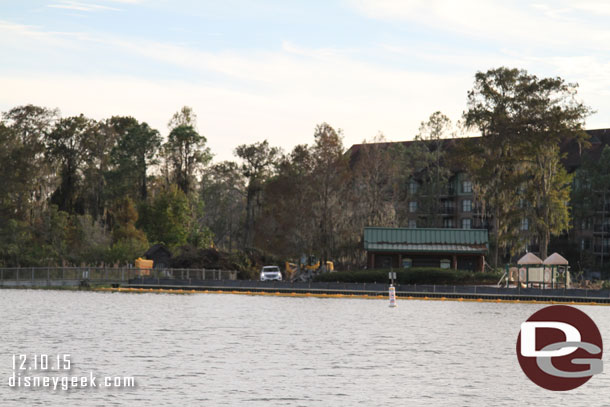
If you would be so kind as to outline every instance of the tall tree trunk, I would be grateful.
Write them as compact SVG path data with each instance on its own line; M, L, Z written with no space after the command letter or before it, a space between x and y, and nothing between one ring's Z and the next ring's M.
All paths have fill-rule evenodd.
M548 256L548 246L550 239L550 233L548 229L541 234L540 247L540 255L543 260L547 258Z
M145 165L142 171L141 176L140 195L141 200L145 201L147 197L147 180L146 173L146 169Z
M539 234L539 246L540 256L544 261L548 256L548 247L550 240L550 212L549 214L550 209L547 205L544 209L544 214L543 218L544 222L543 230Z
M250 185L247 189L246 212L245 232L243 242L243 248L251 247L251 233L253 217L252 209L254 197L254 189Z
M604 188L603 192L603 196L602 203L603 201L602 214L602 221L601 232L602 230L601 239L601 260L600 264L602 271L604 267L605 243L605 225L606 203L606 191Z
M494 234L495 238L494 251L494 267L498 268L499 250L499 209L497 208L495 209L494 224Z

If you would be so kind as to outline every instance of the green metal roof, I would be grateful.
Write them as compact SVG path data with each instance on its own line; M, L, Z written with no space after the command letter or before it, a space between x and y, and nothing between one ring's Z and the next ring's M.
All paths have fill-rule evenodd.
M488 249L488 231L484 229L454 229L392 228L366 227L364 231L364 249L370 251L402 252L473 253L485 253Z

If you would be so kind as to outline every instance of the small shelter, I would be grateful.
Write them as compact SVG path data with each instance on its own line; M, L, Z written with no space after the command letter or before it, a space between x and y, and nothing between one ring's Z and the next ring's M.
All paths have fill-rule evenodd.
M543 264L547 265L568 266L569 264L567 260L562 256L559 254L555 252L548 257L544 260Z
M570 284L569 263L564 257L559 254L555 252L545 259L543 263L545 267L545 273L549 272L552 277L553 285L557 284L556 283L556 279L560 280L560 282L565 282L565 287L568 288Z
M529 252L524 255L524 256L520 258L517 262L518 265L539 265L543 264L543 262L539 257L534 254L530 252Z
M509 278L507 282L511 281L516 283L521 286L526 287L534 286L544 288L548 287L555 288L559 284L563 284L568 283L564 286L569 286L569 281L568 264L567 260L555 252L544 261L532 253L527 253L517 261L517 266L508 268L508 274Z
M144 255L145 258L149 260L153 260L155 269L163 269L169 267L172 254L168 248L162 244L156 244L151 246L148 250Z
M484 257L488 251L488 231L484 229L448 229L400 228L365 227L364 232L364 248L367 252L367 261L369 269L378 268L392 268L431 267L458 270L484 271Z
M542 274L542 269L543 261L539 257L529 251L517 261L517 266L507 267L508 278L506 279L507 287L511 281L518 285L527 286L532 279L532 277L540 277L537 275Z

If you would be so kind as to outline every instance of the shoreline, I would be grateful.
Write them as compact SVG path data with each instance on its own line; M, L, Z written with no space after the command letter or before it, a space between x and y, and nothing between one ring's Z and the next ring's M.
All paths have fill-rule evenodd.
M370 291L365 293L354 291L337 292L337 290L279 290L275 288L262 289L253 287L248 288L223 287L121 287L95 286L88 287L56 286L4 286L0 289L48 290L61 291L79 291L134 294L144 294L148 293L159 294L187 295L198 294L223 294L298 298L355 299L384 300L388 301L388 293L381 291L374 292ZM489 303L524 304L533 304L610 306L610 298L595 297L547 296L538 296L514 293L509 295L497 294L486 294L482 293L465 295L458 293L430 292L414 292L396 291L396 300L445 301Z

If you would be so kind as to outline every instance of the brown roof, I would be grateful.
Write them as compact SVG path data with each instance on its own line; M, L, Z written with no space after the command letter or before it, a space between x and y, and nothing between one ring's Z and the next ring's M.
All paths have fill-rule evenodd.
M555 252L544 260L543 264L548 265L567 265L569 264L567 260L562 256Z
M378 143L354 144L348 149L347 153L350 157L350 166L353 167L354 165L360 158L361 151L368 146L373 146L371 145L379 146L387 148L397 145L401 145L407 147L419 141L415 140L407 140L409 141L386 142ZM464 141L473 138L451 138L449 139L441 139L440 141L442 148L446 151L451 151L455 146ZM456 172L460 170L456 168L451 168ZM451 160L449 160L452 166Z
M536 265L543 264L543 261L531 252L528 252L522 257L517 261L517 264L522 265Z
M581 148L576 140L572 140L565 142L561 145L561 151L566 155L563 161L564 165L569 172L573 172L577 168L581 166L585 158L592 160L598 160L605 145L610 145L610 129L595 129L586 131L590 137L589 141L590 145L589 147Z
M567 171L572 172L582 165L584 159L598 160L604 147L610 144L610 128L606 129L601 129L585 130L590 137L589 142L589 146L582 146L575 140L564 141L560 146L561 152L565 155L562 161ZM359 160L361 151L366 145L376 145L389 147L390 146L400 144L407 147L416 141L411 139L410 141L388 142L364 144L353 144L347 152L350 156L350 166ZM443 148L449 151L460 143L470 140L475 140L480 137L458 138L446 139L440 140L443 144ZM452 168L456 172L460 170L457 168Z

